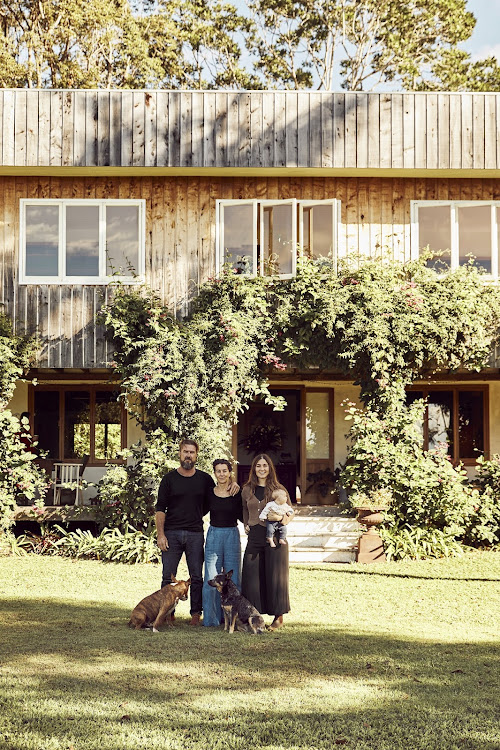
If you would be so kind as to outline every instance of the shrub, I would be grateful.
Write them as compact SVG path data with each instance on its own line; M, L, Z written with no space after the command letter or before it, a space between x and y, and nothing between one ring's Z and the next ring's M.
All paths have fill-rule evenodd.
M58 526L59 537L48 550L49 554L56 554L76 558L83 558L131 564L140 563L158 562L162 557L156 543L156 537L155 533L147 534L130 526L123 531L116 528L112 529L106 528L96 537L89 531L79 530L68 532Z
M456 556L463 553L463 547L451 533L439 529L431 528L427 529L408 525L401 527L382 527L380 531L386 555L388 561L394 560L435 558Z
M22 497L23 499L34 500L44 496L48 488L46 475L34 462L37 456L29 451L19 437L22 431L20 421L8 410L4 410L0 415L0 533L10 528L13 523L13 512L18 500Z

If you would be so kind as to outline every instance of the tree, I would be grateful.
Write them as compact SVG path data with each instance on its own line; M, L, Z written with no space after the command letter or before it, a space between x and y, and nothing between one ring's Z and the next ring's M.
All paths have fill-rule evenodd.
M237 40L249 31L249 20L238 14L234 5L217 0L141 0L38 0L0 0L0 85L5 87L90 88L219 88L229 86L239 88L258 85L257 78L244 70L240 63L241 47Z
M406 89L415 89L432 74L432 70L448 51L471 36L475 23L474 15L466 10L466 0L366 0L362 3L351 0L250 0L249 5L255 26L249 44L257 59L256 66L261 72L267 85L294 88L314 87L330 91L336 83L336 76L340 77L342 87L351 90L362 90L386 82L394 82Z

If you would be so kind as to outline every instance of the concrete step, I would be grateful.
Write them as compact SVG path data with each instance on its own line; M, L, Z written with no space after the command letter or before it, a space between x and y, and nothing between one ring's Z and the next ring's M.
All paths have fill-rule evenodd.
M301 535L306 534L324 534L355 533L359 530L359 525L355 519L349 518L310 518L298 516L293 518L288 527L289 534Z
M355 519L339 515L338 508L327 506L295 506L296 513L288 528L287 538L289 546L290 562L316 563L327 562L355 562L357 543L360 533L360 527ZM246 536L243 531L241 538L243 550L246 546Z
M341 550L337 549L333 550L327 550L320 548L290 548L289 559L291 563L347 563L354 562L356 558L356 551L354 548Z

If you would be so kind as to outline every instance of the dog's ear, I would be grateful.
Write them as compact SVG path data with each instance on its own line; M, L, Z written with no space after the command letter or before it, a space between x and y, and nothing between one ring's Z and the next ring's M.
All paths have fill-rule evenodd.
M189 577L189 580L188 578L186 582L189 586L191 583L191 577Z
M231 571L228 571L226 575L228 579L229 578L232 578L233 572L233 570L229 570Z

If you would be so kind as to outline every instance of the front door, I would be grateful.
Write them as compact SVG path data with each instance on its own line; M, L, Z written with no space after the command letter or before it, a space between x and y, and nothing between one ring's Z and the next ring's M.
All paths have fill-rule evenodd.
M286 405L283 411L277 411L260 401L252 403L237 425L233 449L238 461L238 481L241 486L247 479L253 458L259 453L268 453L275 464L279 480L287 489L293 502L299 497L304 505L333 504L335 499L332 493L331 474L333 467L333 388L314 389L299 387L271 388L271 394L284 398Z

